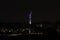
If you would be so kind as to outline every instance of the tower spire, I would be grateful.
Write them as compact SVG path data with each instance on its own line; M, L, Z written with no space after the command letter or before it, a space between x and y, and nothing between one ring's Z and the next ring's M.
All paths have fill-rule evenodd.
M30 12L29 17L29 24L31 24L32 12Z

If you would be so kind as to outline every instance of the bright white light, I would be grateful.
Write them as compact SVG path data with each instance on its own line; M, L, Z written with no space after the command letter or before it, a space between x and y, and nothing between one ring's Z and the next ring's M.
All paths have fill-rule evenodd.
M31 24L31 20L30 19L29 24Z
M40 23L40 27L43 27L42 23L41 25Z

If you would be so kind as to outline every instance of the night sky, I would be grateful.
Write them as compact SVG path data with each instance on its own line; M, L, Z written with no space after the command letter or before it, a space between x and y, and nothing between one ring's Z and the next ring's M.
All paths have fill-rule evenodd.
M7 2L9 3L4 2L6 3L0 5L0 11L1 9L0 14L0 22L18 22L23 23L28 21L28 15L29 11L32 11L33 14L32 19L33 21L31 22L35 22L46 21L52 21L50 22L60 21L60 13L40 13L40 10L38 10L39 8L39 6L36 7L36 6L38 4L34 3L36 4L35 6L34 4L31 0L26 1L28 0L22 1L24 0L20 1L17 0L16 3L10 2L11 3ZM33 8L33 12L32 10ZM32 5L32 3L33 3L33 4ZM8 6L8 4L9 4L9 5ZM34 9L34 7L35 7L35 8ZM37 10L37 11L36 12L36 10ZM43 12L44 12L44 11L43 10Z
M33 15L33 19L34 21L32 22L37 22L46 21L53 22L60 21L60 13L35 13L35 15Z
M13 0L13 3L12 1L7 3L5 2L6 3L2 5L1 3L0 7L1 6L0 10L1 8L0 15L0 22L12 22L10 23L15 22L23 23L28 21L28 17L29 11L33 11L31 10L32 8L32 4L31 6L32 2L33 1L29 0L31 1L23 0L22 1L16 0L15 4Z

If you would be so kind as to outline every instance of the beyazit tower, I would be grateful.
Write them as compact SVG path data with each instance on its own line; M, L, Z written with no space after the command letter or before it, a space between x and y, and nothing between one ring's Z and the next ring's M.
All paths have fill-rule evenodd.
M29 17L29 24L33 23L31 22L32 16L32 12L30 12Z
M29 35L31 32L31 28L32 20L31 22L32 16L32 12L30 12L29 15Z

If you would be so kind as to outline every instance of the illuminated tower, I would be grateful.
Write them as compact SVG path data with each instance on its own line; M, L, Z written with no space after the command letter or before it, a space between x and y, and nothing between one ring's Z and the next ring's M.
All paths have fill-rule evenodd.
M33 23L31 21L32 16L32 12L30 12L29 17L29 24Z

